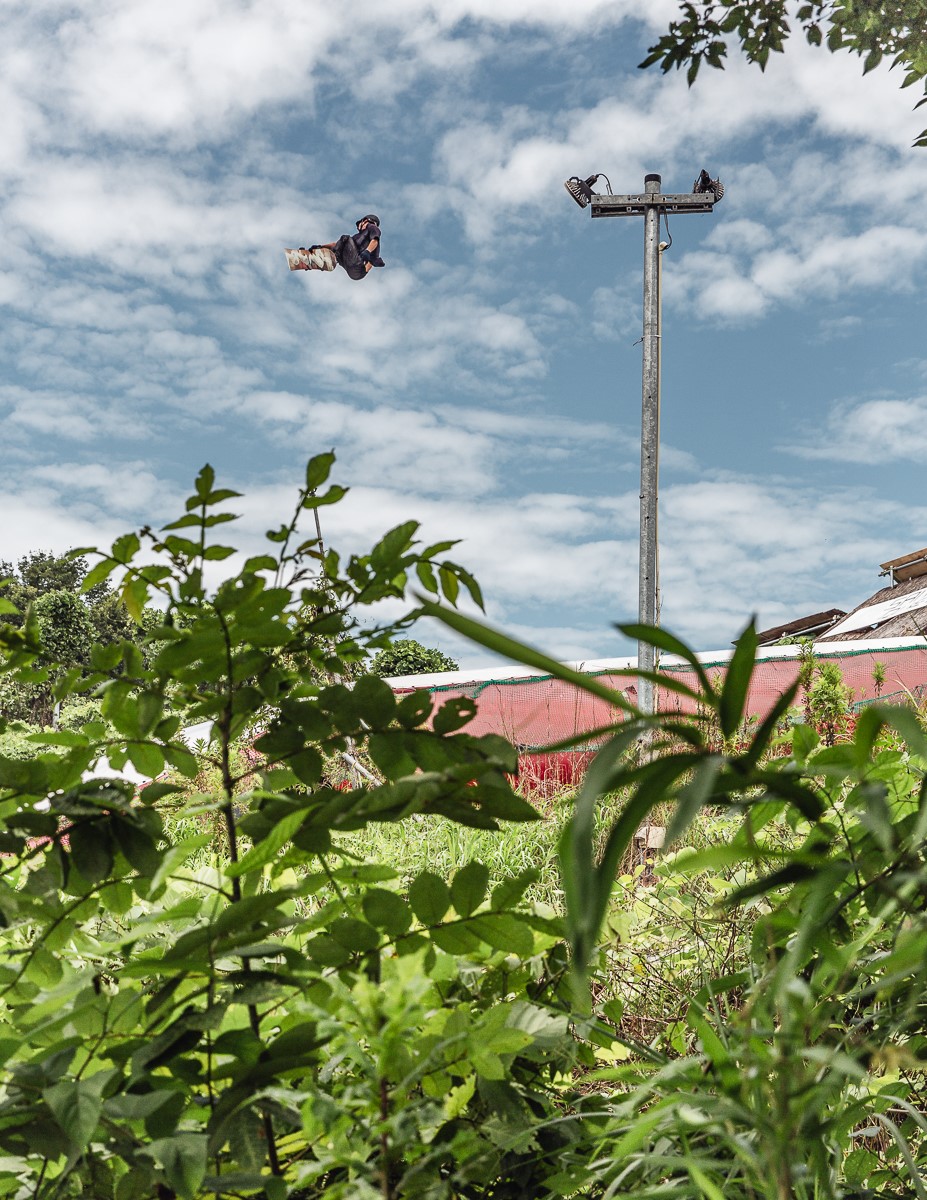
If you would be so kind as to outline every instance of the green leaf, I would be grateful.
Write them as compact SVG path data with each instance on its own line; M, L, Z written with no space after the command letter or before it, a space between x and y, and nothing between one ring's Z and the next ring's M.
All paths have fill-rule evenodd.
M190 512L182 517L161 527L162 532L194 527L199 528L203 526L204 522L202 516L198 513L194 512ZM198 498L193 498L191 502L196 508L200 507Z
M427 592L437 595L439 591L438 582L431 564L426 561L422 561L416 564L416 573L420 582Z
M480 939L463 924L439 925L431 929L429 935L434 944L447 954L458 956L466 956L479 951L481 944Z
M426 690L420 689L402 698L397 704L395 715L398 722L406 729L414 729L424 724L431 715L433 708L433 701L430 693Z
M337 459L333 450L312 457L307 464L305 486L307 490L313 491L327 481L332 467Z
M791 734L791 749L796 761L802 764L808 762L808 755L818 748L820 738L813 725L794 725Z
M75 867L87 882L93 884L106 878L112 870L114 858L111 829L108 821L102 820L86 821L73 825L68 832L71 859Z
M514 907L520 900L530 886L538 881L541 873L535 868L528 868L516 876L502 881L492 891L491 902L493 910L502 910Z
M408 904L397 893L379 888L371 888L363 895L362 906L365 917L376 928L381 929L391 937L398 937L407 932L412 923L412 912Z
M270 555L256 555L248 558L245 562L242 569L242 574L255 573L263 571L276 571L278 565L277 560Z
M439 707L434 716L432 724L435 734L446 735L457 731L470 722L477 713L477 705L472 698L464 696L451 698Z
M201 469L196 479L195 484L196 495L197 499L201 501L205 500L213 489L215 478L215 472L210 464L205 464Z
M105 910L116 915L123 915L128 911L134 901L134 893L132 887L125 883L116 883L100 889L100 900Z
M353 698L362 719L373 729L381 729L389 725L395 714L396 702L392 691L382 678L371 675L361 676L353 688Z
M150 743L129 742L126 747L129 758L136 770L142 775L153 780L164 770L164 754L162 748Z
M452 903L450 890L444 880L434 873L426 871L416 876L409 888L409 903L416 918L425 926L435 925L444 917Z
M407 521L388 532L374 548L371 553L370 558L371 563L376 569L393 568L397 565L397 561L412 545L414 536L420 526L418 521Z
M240 859L238 863L229 864L226 868L226 873L231 879L259 870L277 856L282 847L292 840L293 836L299 829L308 816L308 810L299 810L282 817L274 826L269 833Z
M95 670L107 672L114 670L122 658L121 647L117 644L102 645L95 643L91 646L90 657L91 664Z
M334 939L348 950L354 952L366 952L376 949L380 941L379 935L371 925L355 918L342 918L332 923L330 927L330 934Z
M141 544L138 536L134 533L127 533L117 538L112 545L112 555L117 565L127 565L139 551Z
M454 569L458 579L466 588L472 599L482 612L485 610L484 600L480 586L476 579L467 571L458 565L455 565Z
M530 926L511 913L488 913L471 918L467 927L482 940L495 949L525 957L531 956L534 946L534 937Z
M337 485L332 485L321 496L317 495L311 495L306 498L302 507L306 509L316 509L320 507L332 505L341 501L347 494L350 489ZM271 540L281 540L272 538Z
M407 749L402 735L397 731L388 731L371 734L368 743L368 751L373 762L379 771L389 780L394 781L413 774L416 769L416 762Z
M76 1080L64 1080L43 1090L42 1094L58 1125L71 1141L77 1150L83 1151L90 1141L98 1125L102 1109L102 1091L114 1074L110 1071L104 1071L86 1079Z
M145 1154L155 1159L161 1166L168 1184L182 1200L195 1200L206 1174L207 1164L207 1139L205 1135L177 1132L173 1136L154 1140L144 1150Z
M107 580L112 573L120 566L114 559L104 558L90 569L82 581L80 591L84 594L94 587Z
M451 568L444 564L439 566L439 576L443 593L448 603L455 606L459 595L459 581L456 574Z
M161 864L162 856L150 834L132 821L113 818L112 827L116 845L132 867L144 876L153 876Z
M742 721L748 691L754 668L758 641L754 622L752 621L735 641L735 650L728 666L718 703L719 722L723 736L727 738L733 736Z
M455 874L451 884L451 898L455 911L462 917L469 917L483 901L486 895L489 881L489 873L485 865L475 860L468 863Z

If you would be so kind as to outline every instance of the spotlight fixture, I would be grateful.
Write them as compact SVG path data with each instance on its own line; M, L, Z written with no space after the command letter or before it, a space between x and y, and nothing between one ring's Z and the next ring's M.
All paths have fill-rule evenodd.
M570 177L563 185L580 208L586 208L591 201L593 194L592 188L599 178L605 178L611 195L611 188L606 176L599 173L592 175L584 180L577 176Z
M703 194L709 192L714 194L715 202L719 202L723 198L724 192L724 188L719 179L712 179L708 171L703 169L693 185L693 194Z

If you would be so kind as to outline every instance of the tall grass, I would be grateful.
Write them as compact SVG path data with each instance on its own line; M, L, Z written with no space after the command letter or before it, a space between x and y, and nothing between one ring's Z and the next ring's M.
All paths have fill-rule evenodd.
M334 842L339 849L357 858L391 865L397 870L403 883L407 883L419 872L427 870L447 879L469 861L478 860L486 866L493 884L530 869L536 870L539 877L526 894L529 899L559 911L562 897L557 860L558 841L572 806L573 791L563 790L545 801L545 810L537 821L516 824L502 823L498 830L483 830L464 827L437 816L418 816L398 824L371 824L360 833L338 836Z

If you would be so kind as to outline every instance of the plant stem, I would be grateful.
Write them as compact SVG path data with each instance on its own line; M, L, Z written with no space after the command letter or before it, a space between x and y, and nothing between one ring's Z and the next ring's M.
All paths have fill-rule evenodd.
M222 783L225 800L221 810L224 816L229 843L229 861L235 865L239 860L236 823L233 800L234 790L234 781L231 769L230 752L232 713L231 695L232 681L231 661L228 672L230 695L225 708L217 723L221 737L220 748ZM281 1174L279 1160L271 1117L267 1109L261 1109L261 1116L267 1147L268 1161L273 1175ZM256 1005L250 1002L247 1007L250 1026L256 1038L260 1039L260 1017ZM232 880L232 904L239 903L242 898L240 878L236 875ZM246 975L251 973L250 960L242 957L242 972ZM226 625L222 619L228 656L231 660L231 649Z
M385 1125L389 1115L389 1101L388 1082L384 1077L379 1080L380 1116L384 1126L380 1134L381 1168L381 1187L383 1200L392 1200L392 1191L390 1179L389 1152L389 1140Z

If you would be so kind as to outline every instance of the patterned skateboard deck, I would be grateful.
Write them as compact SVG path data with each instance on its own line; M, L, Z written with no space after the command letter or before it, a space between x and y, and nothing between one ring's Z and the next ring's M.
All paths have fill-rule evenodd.
M311 269L308 253L304 250L287 248L284 250L286 257L288 266L290 270L306 270Z

